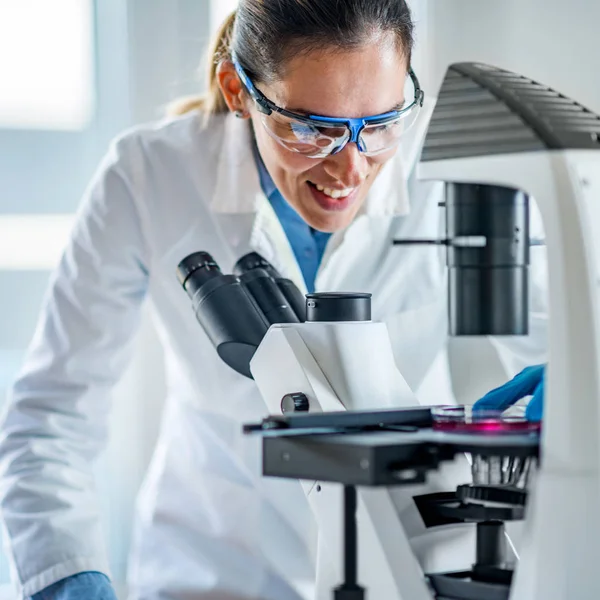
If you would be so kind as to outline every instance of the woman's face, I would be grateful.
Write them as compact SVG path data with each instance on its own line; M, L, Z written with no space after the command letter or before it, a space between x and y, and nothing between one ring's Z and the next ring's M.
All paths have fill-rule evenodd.
M294 58L286 66L284 78L274 83L258 85L262 92L277 105L295 112L336 117L356 118L380 114L390 111L403 104L407 69L406 60L391 37L353 51L320 50ZM385 163L395 154L395 149L373 157L362 155L354 143L348 145L338 154L322 158L308 158L285 148L268 134L261 121L261 115L249 98L247 106L253 125L260 154L275 184L284 197L311 227L323 231L332 232L348 226L362 205L373 182ZM338 194L334 191L342 191L342 197L332 198Z

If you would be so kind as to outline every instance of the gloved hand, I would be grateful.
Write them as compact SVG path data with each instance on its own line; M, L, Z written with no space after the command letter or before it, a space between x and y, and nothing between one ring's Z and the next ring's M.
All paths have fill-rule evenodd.
M537 365L526 368L505 384L489 392L474 404L473 410L505 410L522 398L531 395L533 396L526 408L526 418L530 421L541 421L543 410L545 365Z

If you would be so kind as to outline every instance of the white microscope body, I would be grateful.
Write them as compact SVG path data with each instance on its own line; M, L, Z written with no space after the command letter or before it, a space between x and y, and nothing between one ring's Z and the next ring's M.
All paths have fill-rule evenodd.
M600 557L600 455L598 441L600 426L600 349L599 289L600 279L600 143L596 149L547 149L506 151L499 142L500 154L489 150L479 156L470 152L425 161L420 164L420 178L450 182L499 185L522 190L537 201L543 220L548 248L550 325L548 367L541 452L542 461L528 504L522 550L511 592L511 600L597 600ZM382 323L307 323L272 326L253 358L250 368L270 412L279 413L281 397L291 391L305 393L312 411L366 410L415 406L416 400L395 365L386 328ZM359 579L372 598L390 600L431 600L423 575L426 569L448 568L443 559L455 557L468 564L474 544L465 525L452 530L425 531L411 500L416 488L400 486L395 489L359 488ZM341 579L341 486L303 482L319 527L319 600L331 597L331 590ZM427 489L449 490L470 478L466 459L428 479ZM576 130L595 123L589 112L566 124ZM598 141L600 122L598 118L590 139Z
M271 414L281 413L281 398L292 390L304 394L309 400L310 412L354 410L369 410L414 407L419 403L395 365L390 338L385 324L375 322L309 323L272 326L251 361L251 371ZM473 529L469 526L447 526L428 532L413 501L414 494L449 490L470 479L470 468L466 459L448 464L425 484L388 488L358 488L359 581L369 590L370 597L391 600L431 600L424 578L424 571L456 569L467 564L474 551ZM331 599L332 590L342 579L342 551L343 535L340 511L343 491L341 485L318 482L302 482L315 516L319 530L317 600Z

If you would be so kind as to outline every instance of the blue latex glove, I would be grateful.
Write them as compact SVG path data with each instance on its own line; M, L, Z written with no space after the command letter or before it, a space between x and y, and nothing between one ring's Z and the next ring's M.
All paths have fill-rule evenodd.
M46 588L31 598L34 600L118 600L108 577L102 573L98 572L84 572L64 579Z
M543 412L544 386L545 365L539 365L526 368L507 383L489 392L474 404L473 410L505 410L522 398L532 394L532 398L526 408L526 418L530 421L541 421Z

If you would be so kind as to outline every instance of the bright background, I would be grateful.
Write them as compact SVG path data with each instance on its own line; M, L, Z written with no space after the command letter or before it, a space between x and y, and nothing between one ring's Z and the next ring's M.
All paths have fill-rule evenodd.
M4 398L31 336L50 270L54 267L67 238L74 213L83 190L111 138L130 125L160 117L168 100L203 89L203 81L196 71L211 33L236 1L215 0L0 0L0 399ZM518 71L553 86L600 112L600 56L597 43L600 3L583 0L503 0L411 0L417 24L417 47L414 64L426 92L434 95L449 62L475 59ZM132 364L115 392L110 444L97 468L114 575L119 582L124 581L134 498L153 448L162 405L161 355L151 326L145 318ZM504 377L486 340L452 340L449 359L457 398L469 402ZM11 598L6 557L0 553L0 598ZM467 369L465 355L485 359L486 369Z

